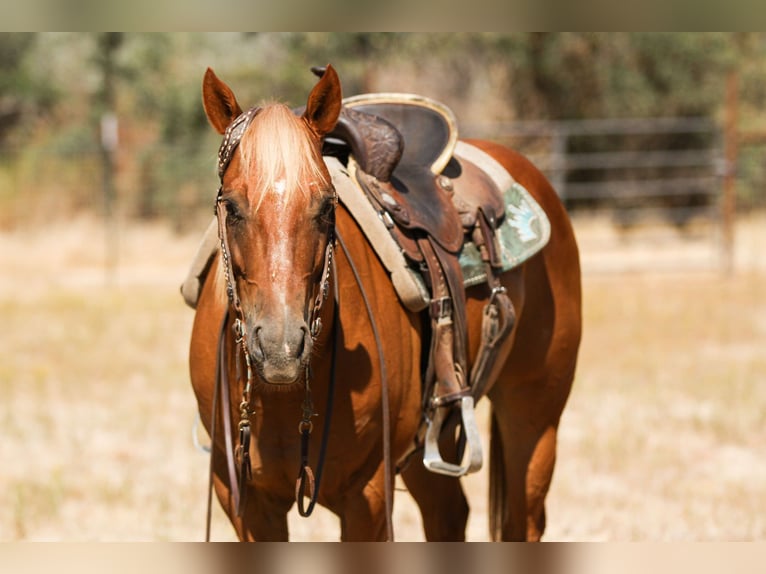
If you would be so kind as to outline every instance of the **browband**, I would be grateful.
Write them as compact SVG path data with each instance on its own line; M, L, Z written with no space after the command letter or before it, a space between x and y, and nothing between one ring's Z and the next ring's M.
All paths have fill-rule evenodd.
M232 158L233 154L241 139L245 131L259 111L261 107L253 107L238 116L226 129L218 154L218 176L221 181L226 170Z

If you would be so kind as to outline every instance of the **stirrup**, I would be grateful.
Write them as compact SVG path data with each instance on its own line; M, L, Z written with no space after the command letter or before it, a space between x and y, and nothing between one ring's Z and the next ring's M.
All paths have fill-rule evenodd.
M474 397L466 396L460 399L460 408L462 423L466 438L466 449L467 463L463 465L445 462L442 458L439 449L438 443L444 421L448 413L448 409L442 408L436 408L432 418L427 421L427 426L424 449L423 464L429 471L453 477L460 477L477 471L482 467L483 461L482 448L474 411Z

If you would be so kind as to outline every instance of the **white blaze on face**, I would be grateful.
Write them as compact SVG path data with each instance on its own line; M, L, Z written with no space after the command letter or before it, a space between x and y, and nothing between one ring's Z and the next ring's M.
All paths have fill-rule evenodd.
M275 237L275 248L270 252L269 259L269 266L271 270L271 278L273 285L279 295L280 304L286 307L285 297L288 290L286 289L284 284L290 276L290 272L292 264L291 259L285 256L283 249L290 243L291 238L286 229L279 227L274 231ZM274 198L274 204L279 212L286 209L290 196L287 191L287 182L285 178L281 178L273 181L271 188Z

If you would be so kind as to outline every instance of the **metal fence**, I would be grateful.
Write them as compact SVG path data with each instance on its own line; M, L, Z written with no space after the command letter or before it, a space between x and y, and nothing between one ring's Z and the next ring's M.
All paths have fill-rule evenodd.
M596 213L607 214L618 233L623 246L630 242L658 245L672 236L676 246L693 242L697 253L702 234L708 251L694 263L706 266L728 265L729 249L725 241L732 218L727 217L723 191L725 178L731 173L724 154L725 140L723 131L713 119L701 117L675 118L605 119L559 121L528 121L468 126L462 131L465 136L489 139L503 143L523 153L546 174L577 223L578 218ZM661 226L663 235L659 240L656 235ZM671 261L667 265L675 267L677 262Z

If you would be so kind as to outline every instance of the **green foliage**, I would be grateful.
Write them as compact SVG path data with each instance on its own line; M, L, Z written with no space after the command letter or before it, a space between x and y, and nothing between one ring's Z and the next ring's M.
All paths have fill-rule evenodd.
M736 61L738 48L733 34L719 33L535 33L509 37L500 44L511 47L517 58L510 65L514 73L514 100L522 116L555 119L689 115L702 115L715 112L721 101L724 72Z
M441 98L472 121L695 115L721 117L726 73L734 67L741 71L741 110L749 125L766 128L766 82L766 35L759 33L355 33L325 32L318 33L188 34L164 33L72 33L0 34L0 142L13 142L16 155L45 153L70 158L91 153L98 145L98 123L103 105L110 98L120 123L119 180L121 202L126 213L148 216L174 210L174 206L207 206L210 186L214 186L214 156L219 137L208 128L201 104L200 85L205 68L210 66L234 89L244 107L275 97L292 106L301 106L315 80L308 67L331 63L340 71L345 96L367 91L414 91ZM111 76L111 96L103 81Z
M36 34L26 33L0 33L0 145L11 134L11 130L18 127L25 117L47 113L56 102L56 91L44 76L37 73L29 57L34 48L37 39Z

